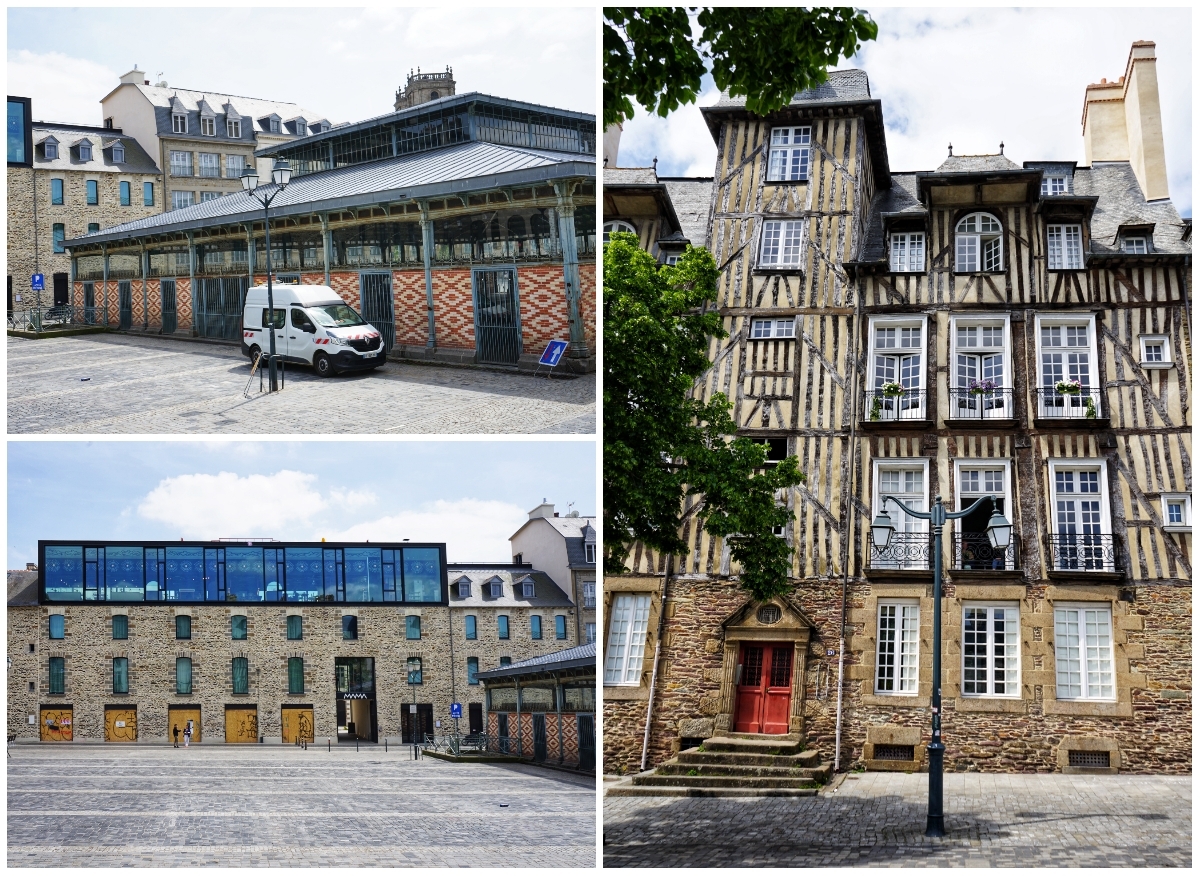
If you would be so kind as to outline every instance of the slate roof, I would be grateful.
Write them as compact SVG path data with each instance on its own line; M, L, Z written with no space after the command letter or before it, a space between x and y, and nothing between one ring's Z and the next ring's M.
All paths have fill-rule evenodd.
M596 517L584 517L561 517L539 518L552 525L559 534L563 536L567 555L568 567L572 569L594 569L596 564L586 560L585 547L588 531L592 532L592 543L595 543L594 526Z
M221 115L226 115L230 106L244 119L242 140L253 140L246 129L252 127L254 131L270 133L257 121L274 113L282 118L291 118L301 115L308 117L319 117L294 103L231 95L210 91L201 91L172 87L163 88L153 85L133 84L156 109L156 123L159 134L166 137L199 136L199 128L195 120L199 118L201 101L207 101L210 111L217 106L221 106ZM189 113L189 128L187 136L172 134L171 113L173 108ZM218 135L207 139L228 140L222 134L223 125L218 125Z
M1186 254L1191 252L1190 242L1182 239L1185 223L1169 199L1147 202L1129 162L1095 163L1091 168L1080 168L1075 171L1074 188L1075 196L1098 196L1098 201L1091 220L1091 241L1090 252L1094 254L1119 254L1119 242L1115 240L1120 225L1154 224L1152 248L1155 253Z
M625 168L604 166L603 170L604 184L614 186L639 185L655 185L659 182L654 167L636 168Z
M1022 168L1002 154L950 156L937 168L937 173L976 172L990 172L1018 170Z
M563 176L594 175L595 155L554 152L475 141L409 155L294 177L288 187L271 203L271 218L310 214L316 210L350 208L390 199L401 200L438 196L506 185L523 185ZM244 191L238 191L219 198L109 228L87 237L87 242L110 241L145 235L200 227L262 220L263 206ZM81 237L66 244L81 242Z
M664 185L678 218L683 236L695 247L706 247L709 224L709 213L714 183L713 178L702 178L660 178L660 182Z
M500 668L478 673L479 678L486 680L579 667L595 667L596 653L596 643L587 644L557 652L531 658Z
M8 570L7 577L7 605L12 606L36 606L38 595L38 570Z
M90 173L128 173L135 174L160 172L155 162L132 136L125 135L119 130L66 125L35 121L32 126L32 135L35 146L34 153L35 169L73 171L86 171ZM92 159L88 161L79 161L76 144L86 139L92 143ZM47 160L45 156L44 141L51 136L59 143L58 158ZM125 148L125 162L113 163L110 148L118 140Z
M885 259L887 254L884 226L884 214L909 214L915 217L924 216L926 212L918 197L917 173L892 173L892 188L877 191L873 200L863 247L858 256L858 261L869 262Z
M449 585L449 607L454 608L477 607L522 607L526 608L543 607L572 607L573 603L545 572L534 570L527 566L507 566L483 564L449 564L447 570ZM529 599L520 595L522 589L519 582L527 576L531 577L535 585L535 595ZM471 595L467 598L459 598L457 581L464 576L471 580ZM501 578L502 595L496 598L490 597L490 588L485 584L495 577Z
M796 94L789 105L838 103L871 99L868 76L864 70L856 69L831 71L826 82L814 88ZM716 106L720 108L725 107L745 107L746 100L744 96L730 97L727 92L722 92Z

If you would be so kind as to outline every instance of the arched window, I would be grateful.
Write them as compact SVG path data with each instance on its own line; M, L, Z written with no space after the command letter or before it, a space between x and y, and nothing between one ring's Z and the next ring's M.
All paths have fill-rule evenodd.
M986 213L973 213L960 220L956 227L956 259L955 270L959 272L990 272L1003 270L1003 234L1001 225L995 217Z
M605 223L603 227L603 243L609 242L610 234L618 232L627 232L637 235L637 232L633 225L623 220L614 220Z

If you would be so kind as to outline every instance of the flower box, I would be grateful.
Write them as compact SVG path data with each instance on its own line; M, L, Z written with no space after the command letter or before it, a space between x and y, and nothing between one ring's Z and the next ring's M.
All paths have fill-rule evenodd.
M884 396L891 397L897 397L901 396L905 393L905 389L899 382L887 382L881 385L879 390Z
M1064 395L1077 395L1081 393L1082 387L1078 380L1058 380L1054 387L1056 393Z

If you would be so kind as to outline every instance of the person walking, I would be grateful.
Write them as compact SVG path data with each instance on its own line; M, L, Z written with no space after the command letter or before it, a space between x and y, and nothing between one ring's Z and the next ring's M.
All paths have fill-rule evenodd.
M184 747L187 748L189 747L190 741L192 734L192 726L190 720L185 727L183 736L184 740Z
M180 732L179 728L176 723L173 727L173 732L174 742L173 747L178 748L179 746L179 738Z

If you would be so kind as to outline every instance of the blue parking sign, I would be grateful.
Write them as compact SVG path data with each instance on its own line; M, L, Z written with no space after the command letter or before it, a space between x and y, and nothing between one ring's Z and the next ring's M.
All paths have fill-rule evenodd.
M548 343L539 361L539 364L553 367L557 365L568 347L568 342L561 340L553 340Z
M461 719L462 715L462 707L460 703L452 703L450 707L450 717L453 719Z
M33 291L44 291L44 275L41 273L34 273L31 278L31 287Z

